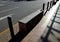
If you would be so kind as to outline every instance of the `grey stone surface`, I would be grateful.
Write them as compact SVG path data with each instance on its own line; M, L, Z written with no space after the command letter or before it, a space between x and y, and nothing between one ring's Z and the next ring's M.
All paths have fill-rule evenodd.
M23 18L29 15L29 14L31 14L32 12L35 12L36 10L38 10L38 9L42 9L42 5L43 3L47 3L47 1L46 0L41 0L41 1L30 1L30 2L28 1L28 2L27 1L13 2L12 1L0 1L0 18L10 14L15 14L12 16L12 21L13 21L13 23L15 23L18 22L18 20L22 19ZM9 26L7 25L7 18L6 21L4 20L4 22L0 22L1 25L0 25L0 32L5 30L5 29L3 29L1 30L1 28L7 28ZM3 21L2 19L1 21ZM4 25L4 23L6 24ZM49 1L49 0L48 0ZM46 4L47 5L47 4ZM46 8L45 8L46 9ZM1 26L2 25L2 26Z

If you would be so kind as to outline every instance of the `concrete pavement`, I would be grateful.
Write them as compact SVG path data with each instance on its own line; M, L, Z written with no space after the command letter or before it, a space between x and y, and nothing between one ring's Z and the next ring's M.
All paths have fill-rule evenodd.
M42 4L45 3L46 3L47 6L47 1L46 0L42 0L40 1L29 1L31 2L27 1L29 2L24 1L18 2L14 2L10 1L12 2L8 1L0 1L0 18L4 17L11 14L15 14L11 16L13 17L12 18L13 24L17 22L19 20L32 13L33 12L34 12L39 9L42 9ZM8 28L7 18L6 18L2 20L0 20L0 32L1 32ZM48 0L48 1L49 1L50 0ZM46 9L46 8L45 7L45 9ZM4 26L4 24L5 24L5 25ZM1 27L1 25L2 25L2 26Z
M46 28L40 40L42 42L60 42L60 5L59 8L56 14L54 14Z

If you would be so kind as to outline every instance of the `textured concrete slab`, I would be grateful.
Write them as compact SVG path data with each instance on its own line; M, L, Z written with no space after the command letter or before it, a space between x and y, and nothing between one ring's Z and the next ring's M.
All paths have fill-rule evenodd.
M56 16L55 19L54 19L54 15L52 20L54 19L54 21L52 21L50 20L50 22L49 23L48 26L46 28L45 32L43 34L41 39L42 41L41 42L44 42L45 41L45 42L49 42L50 41L50 42L60 42L60 18L59 19L60 15L59 15L60 12L58 11L57 14L55 14ZM57 9L60 10L60 9ZM58 12L59 12L59 13ZM48 34L47 34L48 33Z

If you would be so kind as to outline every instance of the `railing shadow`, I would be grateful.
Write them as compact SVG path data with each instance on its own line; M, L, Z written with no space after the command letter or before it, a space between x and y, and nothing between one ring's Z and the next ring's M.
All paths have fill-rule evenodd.
M55 31L59 33L60 33L60 31L54 28L51 29ZM48 28L50 28L49 25Z
M55 22L59 24L60 24L60 22L56 21L55 21L57 13L56 13L54 17L50 26L46 26L48 27L48 30L45 36L46 37L41 36L42 41L45 42L50 42L48 39L48 38L51 33L54 34L50 31L52 30L57 32L60 33L60 31L56 29L53 28L54 21ZM60 41L59 37L58 39L57 37L58 41ZM58 16L58 18L59 18L59 17Z
M60 42L60 39L58 38L56 36L53 32L50 33L55 37L56 37L56 39ZM59 30L58 32L60 32Z
M37 25L42 18L43 16L43 11L39 12L41 13L37 13L39 14L33 17L31 18L33 19L29 19L31 20L27 19L30 20L25 23L20 21L18 22L19 26L19 31L15 36L14 33L12 22L11 17L8 17L9 29L10 29L11 37L12 37L9 42L19 42L23 39L24 39L25 36L36 26L36 23ZM28 15L31 17L32 15ZM25 19L25 18L24 17L24 19Z

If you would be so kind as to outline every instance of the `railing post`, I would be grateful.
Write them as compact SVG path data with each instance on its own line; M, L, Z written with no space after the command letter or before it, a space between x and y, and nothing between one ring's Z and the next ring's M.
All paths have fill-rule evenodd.
M45 7L45 3L43 3L43 7L42 9L43 11Z
M50 1L50 9L52 6L52 1Z
M51 1L51 6L53 6L53 1Z
M47 12L49 9L49 1L47 4Z
M58 1L60 0L56 0L56 2Z
M53 0L53 5L57 4L56 3L55 0Z
M42 12L43 10L43 15L44 15L45 3L43 3Z
M51 0L50 2L50 9L51 7Z
M7 16L9 28L10 30L11 38L14 38L14 32L12 23L11 16L9 16L8 18Z
M54 4L54 0L53 1L53 6Z

